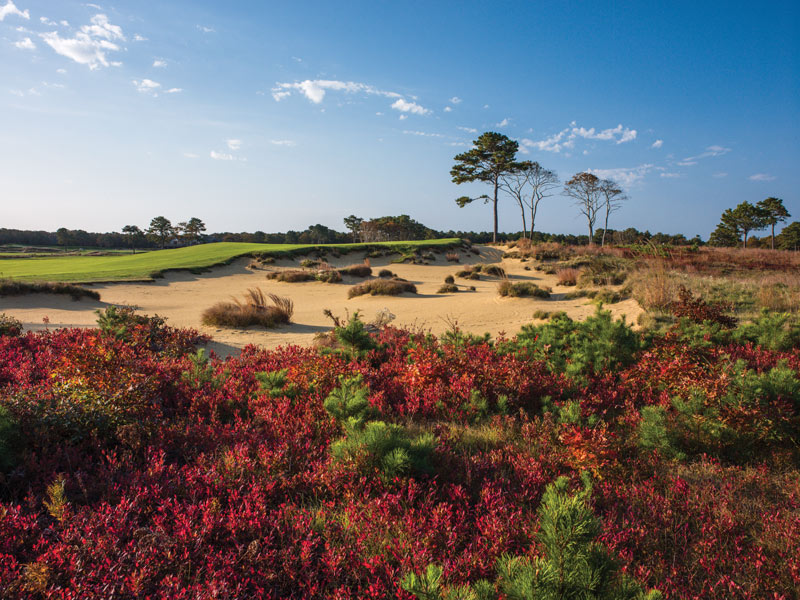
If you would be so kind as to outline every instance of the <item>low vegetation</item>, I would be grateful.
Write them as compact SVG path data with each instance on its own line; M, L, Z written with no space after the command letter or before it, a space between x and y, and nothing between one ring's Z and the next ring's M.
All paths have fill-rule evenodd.
M800 505L800 329L796 315L765 310L745 320L723 305L679 288L668 309L671 321L662 329L637 330L600 309L583 322L555 313L509 338L470 335L454 327L441 337L388 326L391 314L367 325L355 314L338 320L319 348L248 349L224 361L195 349L208 339L122 307L100 311L97 329L64 329L22 334L14 324L0 335L0 520L3 527L0 596L53 598L142 597L212 596L334 598L628 598L789 599L800 584L798 509ZM256 294L238 304L270 304Z
M289 323L293 313L293 303L290 299L272 294L265 294L258 288L250 288L241 300L235 298L230 302L220 302L203 312L201 319L203 324L209 326L236 328L243 328L256 325L267 328L273 328L281 324Z
M395 278L391 279L375 279L366 281L351 287L348 293L348 298L351 298L363 295L399 295L405 293L417 293L417 289L415 285L401 278Z
M100 295L97 291L71 284L56 282L35 282L21 281L9 279L0 279L0 296L15 296L40 293L51 294L69 295L74 300L79 300L83 298L87 298L95 300L100 300Z
M457 285L450 283L445 283L437 290L437 294L443 294L456 293L460 290Z
M545 299L550 297L552 291L548 288L543 288L531 282L521 282L513 283L507 279L502 281L498 285L498 295L505 297L533 297Z

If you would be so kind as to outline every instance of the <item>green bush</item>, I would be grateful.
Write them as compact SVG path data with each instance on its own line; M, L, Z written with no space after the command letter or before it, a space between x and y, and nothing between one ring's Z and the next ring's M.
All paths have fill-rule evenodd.
M546 360L551 370L565 373L573 377L612 371L631 363L636 353L642 346L641 339L624 320L617 321L613 320L609 311L603 311L598 307L597 313L583 321L574 321L564 314L556 314L546 323L539 325L525 325L515 341L511 342L511 349L528 353L537 359Z
M456 285L452 284L445 283L437 290L437 294L458 293L459 289Z
M498 285L498 292L500 296L519 297L525 297L550 298L550 289L541 288L536 284L529 282L524 282L512 283L508 280L503 280Z
M733 339L739 343L749 342L775 351L788 351L793 349L800 348L800 326L794 318L788 313L772 313L764 309L753 322L740 325L733 333Z
M451 275L447 275L444 280L445 283L448 284L454 284L455 282L455 280L453 276Z
M618 565L603 546L595 541L601 528L588 503L591 490L588 481L584 481L584 489L573 494L568 491L569 480L565 477L560 477L546 488L538 511L540 528L538 539L544 554L534 559L524 556L503 555L496 563L496 578L494 582L481 580L471 585L449 586L443 582L443 568L430 564L423 575L408 573L401 581L401 587L419 599L432 600L496 600L500 597L511 600L658 600L662 597L659 591L645 591L639 583L620 571Z

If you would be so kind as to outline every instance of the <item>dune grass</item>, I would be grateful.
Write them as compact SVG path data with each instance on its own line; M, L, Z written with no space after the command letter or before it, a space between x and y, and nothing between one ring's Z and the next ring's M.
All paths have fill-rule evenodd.
M399 295L406 292L417 293L417 289L415 285L407 281L400 279L375 279L365 281L350 288L348 294L348 298L364 295Z
M290 322L294 308L293 303L290 299L272 294L264 294L260 288L250 288L241 300L235 298L229 302L220 302L207 309L202 316L203 325L232 328L243 328L254 325L270 328Z
M157 250L135 255L99 256L62 256L10 259L0 260L0 278L29 281L103 282L107 281L150 280L170 270L187 270L199 272L212 266L226 264L241 256L271 255L277 257L304 253L316 249L327 249L342 252L371 250L376 248L403 253L413 249L432 247L449 247L459 243L458 239L450 239L362 244L337 244L319 245L297 244L266 244L223 242L172 249Z
M7 279L0 279L0 296L17 296L40 293L68 295L74 300L78 300L84 297L96 300L100 300L100 295L97 291L91 290L78 286L62 282L22 281Z

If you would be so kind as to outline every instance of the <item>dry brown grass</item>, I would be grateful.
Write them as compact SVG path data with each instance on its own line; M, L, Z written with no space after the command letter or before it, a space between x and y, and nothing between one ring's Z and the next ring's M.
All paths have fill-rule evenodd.
M557 277L559 285L568 286L575 286L580 275L580 270L573 268L564 268L566 269L561 269L556 272Z
M348 293L348 298L369 294L370 295L399 295L406 292L413 293L417 293L417 289L415 285L407 281L397 278L393 279L379 279L369 280L356 285L351 288Z
M243 301L235 298L230 302L220 302L211 307L204 312L201 320L204 325L221 327L242 328L254 325L259 325L270 329L280 324L289 323L293 314L293 303L291 299L273 294L266 294L259 288L251 288L245 293Z
M316 275L311 271L296 269L288 269L284 270L271 272L266 275L267 279L283 282L293 283L298 282L311 281L316 279Z
M372 270L368 263L364 263L358 264L351 265L337 269L339 273L344 276L367 277L372 274Z
M635 274L632 287L634 296L641 306L647 310L667 311L673 301L677 297L678 287L675 281L670 275L667 264L664 260L655 260L650 262L648 266L639 270Z
M449 252L445 254L446 261L458 263L460 261L460 257L458 253L456 252Z
M443 294L456 293L460 290L455 284L451 283L445 283L437 290L437 294Z
M530 282L525 282L511 283L508 279L501 281L498 285L498 295L505 297L525 297L550 298L550 289L542 288L535 284Z

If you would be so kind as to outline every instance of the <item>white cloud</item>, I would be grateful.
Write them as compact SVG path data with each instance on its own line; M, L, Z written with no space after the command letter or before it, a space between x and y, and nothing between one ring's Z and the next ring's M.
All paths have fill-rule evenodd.
M63 75L67 74L67 70L62 68L60 68L56 70L56 72Z
M183 91L183 88L174 87L168 89L163 92L169 94L179 93Z
M711 146L707 147L705 151L695 156L687 157L677 164L685 166L696 164L698 160L706 158L720 156L726 154L732 149L716 145Z
M274 100L279 101L291 95L293 91L298 91L313 103L317 104L321 103L325 96L327 91L342 91L346 93L362 93L402 99L402 94L380 90L363 83L332 80L305 80L300 82L288 83L278 83L271 89Z
M428 114L432 111L423 107L415 102L409 102L399 97L391 106L391 108L402 112L420 115L424 115Z
M102 14L97 14L90 20L91 25L82 26L80 31L72 38L63 38L55 31L39 35L55 52L80 64L86 64L92 71L103 66L120 66L120 62L109 62L106 56L108 52L119 51L120 47L113 41L125 41L121 27L109 23L108 18Z
M456 96L455 96L450 99L450 103L453 104L458 104L462 102L462 99Z
M772 181L776 179L776 177L770 174L762 173L757 173L748 177L749 180L757 182L766 181Z
M468 133L473 133L471 134L477 133L478 130L474 128L460 126L456 128L463 131L464 131Z
M607 179L611 179L621 184L626 187L632 186L641 181L645 175L655 168L653 164L643 164L636 167L630 168L600 169L588 169L589 172L601 178Z
M663 145L663 140L659 139L656 139L651 146L652 149L657 149L662 147Z
M61 20L60 23L61 26L65 27L69 27L70 24L69 23L67 20Z
M234 151L238 150L241 146L243 142L239 139L227 139L226 143L229 149Z
M661 174L660 172L660 177L665 178L680 178L681 174L677 173L667 172L662 172Z
M439 138L444 137L442 134L411 130L404 130L402 134L411 135L425 137L434 137Z
M303 62L302 58L294 56L292 56L291 59L298 63L302 63Z
M133 80L132 82L137 89L138 92L142 93L146 93L156 95L157 90L161 87L161 84L152 80L148 79L144 79L142 80Z
M211 33L215 32L215 28L199 25L197 25L197 29L204 33Z
M571 137L578 136L587 139L593 139L607 141L613 140L618 144L624 143L635 139L637 135L637 131L632 129L626 128L619 124L617 127L596 131L595 128L586 129L582 127L572 127Z
M719 172L713 174L712 177L717 178L723 178L728 176L728 173L726 172Z
M699 163L696 162L698 161L692 160L685 160L683 161L679 161L678 160L677 165L682 166L693 166Z
M152 65L153 67L158 68L164 68L167 66L167 62L165 60L159 59L155 59Z
M504 118L503 120L497 123L496 122L496 127L507 127L510 121L508 118Z
M520 143L523 149L534 148L543 151L553 152L557 153L566 148L571 148L575 145L573 139L564 139L569 131L569 127L543 140L535 141L526 138L522 139Z
M233 155L224 153L219 153L213 150L210 153L210 157L215 160L231 161L236 159Z
M27 49L32 50L36 48L36 46L32 40L28 36L21 41L15 42L15 47L22 49Z
M133 37L133 41L137 42L146 41L149 39L139 34L135 34Z
M28 20L30 19L30 15L28 10L21 11L17 8L12 0L8 0L8 2L4 6L0 6L0 21L3 21L6 16L11 15L15 15Z
M489 109L490 107L490 105L486 104L483 107L483 109Z
M291 140L270 140L270 143L274 145L279 146L291 147L296 146L296 142L295 142Z
M447 105L444 109L444 112L450 112L452 111L452 107L448 106Z
M399 116L399 120L406 120L408 117L408 115L406 114L402 114Z
M84 6L96 9L97 10L102 10L102 7L96 4L90 3L85 3Z
M43 16L39 19L42 24L49 26L56 26L57 24L56 22L51 20L44 16Z

